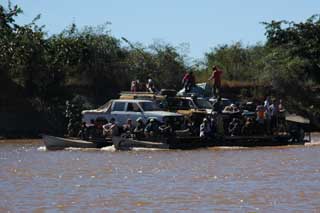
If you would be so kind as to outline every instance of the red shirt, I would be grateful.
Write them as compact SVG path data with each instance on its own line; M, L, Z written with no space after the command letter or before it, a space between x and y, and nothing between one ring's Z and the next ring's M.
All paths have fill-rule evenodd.
M182 81L185 82L189 80L190 78L190 74L188 73L186 73L183 78Z
M195 77L192 75L188 73L187 72L184 76L182 81L184 82L188 82L192 84L196 83L195 82Z
M210 80L214 79L214 83L217 84L219 84L220 86L221 82L221 76L223 72L221 71L223 70L217 69L214 71L213 72L209 79Z

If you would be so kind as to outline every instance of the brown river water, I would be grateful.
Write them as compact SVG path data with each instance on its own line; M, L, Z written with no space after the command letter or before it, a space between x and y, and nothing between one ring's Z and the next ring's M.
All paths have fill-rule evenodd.
M320 212L320 136L314 136L312 143L302 146L291 146L267 148L215 148L187 151L138 149L131 151L115 151L113 147L92 150L80 149L69 149L61 151L47 151L40 140L0 141L0 212L58 212L63 211L70 212L171 212L181 211L192 212Z

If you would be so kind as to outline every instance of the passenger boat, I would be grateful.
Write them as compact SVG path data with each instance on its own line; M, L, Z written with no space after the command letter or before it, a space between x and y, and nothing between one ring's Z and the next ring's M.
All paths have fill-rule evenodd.
M82 140L74 138L69 138L59 137L47 135L42 135L42 138L45 145L48 150L61 150L67 148L101 148L106 146L110 146L113 144L112 143L111 139L97 139L90 141Z

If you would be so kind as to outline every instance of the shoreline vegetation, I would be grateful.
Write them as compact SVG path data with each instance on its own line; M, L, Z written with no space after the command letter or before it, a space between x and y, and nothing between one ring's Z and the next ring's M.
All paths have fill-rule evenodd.
M0 5L0 114L1 118L0 127L0 138L38 137L43 132L62 135L66 129L66 101L81 104L81 108L91 108L101 105L111 98L116 98L120 92L129 90L131 80L136 79L145 82L151 77L158 88L181 89L181 79L186 71L193 71L198 82L206 82L211 73L211 67L216 64L224 70L222 90L222 96L245 101L262 101L267 96L283 100L287 110L310 118L314 130L320 130L320 49L319 45L320 35L320 16L315 14L304 22L298 23L287 21L272 21L268 23L262 23L265 27L266 43L260 43L246 47L240 42L220 45L205 54L204 61L196 62L191 66L189 65L186 45L175 46L162 42L156 42L149 46L138 43L132 43L125 38L118 38L111 36L109 24L102 25L95 27L90 26L80 29L73 23L59 34L48 36L45 31L45 27L37 25L38 15L30 24L21 25L16 23L16 18L24 11L17 5L11 5L10 0L8 5Z

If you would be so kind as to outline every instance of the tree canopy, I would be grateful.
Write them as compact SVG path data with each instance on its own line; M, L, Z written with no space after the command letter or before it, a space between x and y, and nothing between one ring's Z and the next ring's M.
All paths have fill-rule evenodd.
M248 46L244 46L240 41L233 44L220 45L205 54L205 66L191 68L185 58L186 53L179 51L184 48L176 47L170 44L157 42L149 46L132 43L125 38L116 38L110 34L109 23L94 27L90 26L80 29L73 23L60 33L48 37L44 31L44 27L37 25L38 16L29 24L21 25L16 23L16 17L23 12L20 7L9 2L8 6L0 5L0 79L5 82L17 84L25 95L25 99L31 102L34 108L50 117L63 117L63 110L66 100L70 100L76 97L81 97L94 106L104 103L108 99L117 96L120 91L129 89L131 80L138 79L146 83L148 78L152 78L158 88L168 88L179 89L182 76L188 70L194 70L198 76L206 76L201 79L207 80L212 65L218 65L225 71L223 77L226 81L255 82L270 85L280 93L285 94L295 100L300 99L295 96L298 89L319 84L320 80L320 15L314 15L304 22L298 23L286 21L273 21L269 23L262 23L265 25L267 42ZM303 103L310 105L311 101Z

